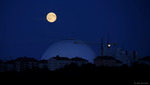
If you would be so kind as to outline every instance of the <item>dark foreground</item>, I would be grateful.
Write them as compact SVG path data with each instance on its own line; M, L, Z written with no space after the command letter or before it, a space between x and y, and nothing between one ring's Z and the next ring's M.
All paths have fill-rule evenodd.
M57 83L73 85L76 84L80 85L80 84L101 85L139 85L149 85L150 83L150 67L146 66L142 67L143 66L127 67L98 67L86 66L81 68L75 67L70 67L66 69L57 70L57 71L39 70L32 70L21 72L4 72L0 73L1 82L8 83L17 83L21 85L24 84L28 84L35 83L33 84L44 83L41 85L48 83L50 84L48 85L57 85ZM22 83L19 83L20 82Z

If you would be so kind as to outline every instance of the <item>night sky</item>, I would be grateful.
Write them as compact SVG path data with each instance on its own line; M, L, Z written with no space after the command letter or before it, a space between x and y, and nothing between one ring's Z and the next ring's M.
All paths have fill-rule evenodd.
M88 44L89 43L100 43L102 36L107 43L108 31L110 36L110 42L114 43L118 43L118 47L120 47L126 50L131 51L136 50L140 56L145 56L150 55L149 49L150 47L150 7L150 0L0 0L0 59L8 59L9 55L13 58L24 56L32 57L38 59L40 59L45 51L49 46L55 42L62 40L71 38L81 40ZM46 15L50 12L55 12L58 18L57 18L56 22L52 23L47 22ZM89 44L99 56L100 47L97 45L92 45Z

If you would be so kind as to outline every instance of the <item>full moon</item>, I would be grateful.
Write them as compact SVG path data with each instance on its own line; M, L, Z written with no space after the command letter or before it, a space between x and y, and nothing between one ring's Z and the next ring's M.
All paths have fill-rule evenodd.
M51 12L47 14L46 18L48 22L52 23L56 21L57 17L55 13Z

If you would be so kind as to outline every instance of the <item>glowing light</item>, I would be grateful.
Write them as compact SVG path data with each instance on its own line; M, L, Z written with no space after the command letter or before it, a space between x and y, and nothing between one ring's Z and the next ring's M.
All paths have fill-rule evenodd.
M108 44L108 48L110 48L110 46L112 45Z
M51 12L49 13L48 13L46 17L47 21L52 23L56 21L57 17L55 13Z

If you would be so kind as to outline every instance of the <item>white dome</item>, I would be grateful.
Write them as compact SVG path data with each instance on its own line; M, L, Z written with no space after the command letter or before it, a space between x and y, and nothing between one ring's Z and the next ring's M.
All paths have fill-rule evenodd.
M48 48L44 54L41 59L45 59L47 60L52 57L54 57L58 55L61 57L66 57L71 58L76 57L80 57L84 59L88 60L88 61L93 63L93 60L96 56L95 52L86 44L83 42L84 41L69 39L71 40L65 40L58 42L57 42L53 44Z

